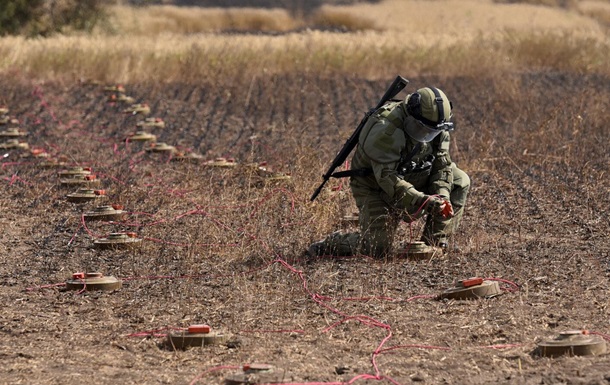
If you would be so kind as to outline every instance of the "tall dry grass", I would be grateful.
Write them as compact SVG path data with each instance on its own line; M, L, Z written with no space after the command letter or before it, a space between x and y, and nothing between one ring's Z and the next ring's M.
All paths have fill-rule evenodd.
M62 37L32 40L15 37L0 40L0 67L2 71L14 71L24 75L47 79L61 77L106 81L136 82L141 81L196 81L201 78L247 76L261 74L301 72L326 74L351 73L373 78L408 72L413 74L426 73L465 75L498 71L518 71L544 68L610 74L608 56L609 44L591 37L551 33L528 34L517 31L507 31L501 39L481 39L442 45L443 41L431 45L414 42L406 45L399 36L374 33L348 35L310 31L277 37L265 36L234 36L204 35L191 37L164 35L154 38L139 37L127 40L121 37Z
M293 18L287 11L280 9L230 8L209 8L166 6L153 6L141 8L136 8L125 6L116 6L111 9L111 17L106 28L106 32L132 36L136 35L151 36L170 33L184 35L200 33L230 31L235 32L285 32L304 26L304 21Z
M20 73L31 77L46 78L62 77L103 81L196 81L203 78L247 76L263 73L315 72L325 75L348 73L371 78L392 76L396 73L454 75L463 75L545 68L583 72L610 73L608 56L610 41L596 20L564 9L519 4L497 4L482 0L448 0L429 2L387 0L379 4L364 4L353 6L325 6L308 21L294 19L282 10L226 9L204 9L169 7L130 8L118 7L108 33L76 36L60 36L44 39L4 38L0 40L0 71ZM305 26L307 21L325 28L360 31L349 33L313 30L289 31ZM270 32L265 34L218 34L217 30Z

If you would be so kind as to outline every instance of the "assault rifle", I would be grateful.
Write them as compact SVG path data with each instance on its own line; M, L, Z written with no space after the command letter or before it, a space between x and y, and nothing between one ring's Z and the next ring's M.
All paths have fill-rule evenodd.
M336 168L343 164L351 152L357 145L360 133L370 116L387 102L396 96L399 92L405 88L409 81L401 76L397 76L378 103L375 107L366 112L360 123L356 129L345 143L342 148L333 161L329 169L323 176L324 180L321 184L315 191L309 201L314 201L319 194L326 183L330 178L334 176L334 172Z

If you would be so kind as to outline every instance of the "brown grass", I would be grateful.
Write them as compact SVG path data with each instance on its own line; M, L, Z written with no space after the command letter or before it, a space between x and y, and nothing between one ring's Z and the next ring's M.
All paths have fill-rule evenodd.
M451 350L403 348L376 356L378 372L400 384L410 384L415 376L433 382L442 377L449 383L511 383L513 379L536 383L584 381L594 383L607 373L609 355L551 360L530 355L538 340L564 330L584 328L608 333L607 282L603 276L608 261L607 222L608 128L604 121L609 97L608 77L545 70L523 74L492 72L470 76L408 75L410 90L423 84L438 84L454 99L460 126L453 136L452 157L474 180L462 229L456 239L464 252L426 261L322 258L308 263L300 258L308 243L341 228L340 218L354 206L346 186L333 179L315 203L308 201L330 161L363 112L383 91L388 79L373 82L347 74L330 77L312 73L268 74L251 77L210 77L177 84L148 82L124 84L129 94L148 103L169 125L153 131L164 141L201 152L208 158L234 154L240 163L266 160L272 168L294 173L290 184L254 185L246 168L222 169L170 162L165 157L140 152L145 146L120 140L139 118L121 113L122 105L108 105L101 85L2 77L7 104L31 132L30 142L69 156L71 162L94 167L113 201L122 202L131 213L125 223L87 223L87 232L79 225L83 207L66 203L55 171L37 168L37 162L11 152L3 165L0 275L3 331L1 376L6 383L56 384L91 373L99 384L123 383L190 383L201 374L201 384L220 384L236 365L261 361L289 370L294 383L346 383L362 373L376 374L370 359L389 331L354 319L335 325L347 316L366 316L391 326L392 335L382 347L435 344ZM181 327L203 322L235 336L240 345L207 347L174 352L158 346L163 338L127 335L166 326ZM474 275L504 278L518 282L522 290L489 300L465 301L406 300L411 296L436 294L457 280ZM53 288L25 292L24 288L66 281L72 272L97 270L129 280L119 292L74 294ZM99 252L91 249L93 235L120 229L135 230L147 239L139 252ZM408 225L400 225L400 241L412 237ZM495 344L516 344L513 348L484 349ZM288 261L295 271L273 261L279 257ZM348 366L349 372L337 375L335 367ZM421 223L412 228L417 238ZM303 331L271 333L267 330Z
M142 8L132 8L124 6L117 6L113 8L111 22L112 29L117 33L135 36L152 36L166 33L185 35L199 33L228 31L233 32L285 32L302 26L303 22L292 18L285 10L277 9L272 10L241 8L208 8L165 6L153 6Z
M230 9L203 9L160 6L141 8L116 7L111 36L103 33L92 36L58 36L46 39L28 39L9 37L0 40L0 71L18 71L31 76L50 78L62 76L103 81L186 81L219 76L251 76L262 71L266 73L315 72L324 74L357 73L367 77L389 76L407 71L414 73L466 74L500 71L521 71L526 68L553 68L587 72L608 73L608 39L597 21L574 12L525 4L496 4L481 0L418 2L386 1L378 5L363 4L350 7L324 6L310 22L326 29L362 30L350 33L325 32L308 30L301 33L287 31L307 25L304 20L294 20L283 10ZM274 32L274 36L249 34L230 35L214 33L220 30ZM442 20L442 30L427 22L431 18Z

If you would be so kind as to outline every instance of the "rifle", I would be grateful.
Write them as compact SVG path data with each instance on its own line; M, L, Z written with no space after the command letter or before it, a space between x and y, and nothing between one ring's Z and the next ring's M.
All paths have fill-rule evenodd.
M342 164L343 164L351 152L357 145L360 133L362 129L371 115L380 108L388 101L396 96L401 90L405 88L409 81L401 76L397 76L375 107L366 112L360 123L356 129L345 143L342 148L333 161L329 169L323 176L323 181L319 187L315 191L309 201L314 201L319 194L326 183L330 178L334 176L334 170Z

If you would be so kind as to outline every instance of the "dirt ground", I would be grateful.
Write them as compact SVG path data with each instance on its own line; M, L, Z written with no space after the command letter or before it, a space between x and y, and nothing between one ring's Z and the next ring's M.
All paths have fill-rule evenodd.
M162 118L167 127L149 129L162 142L199 153L207 159L233 156L238 163L261 163L292 176L289 182L262 182L243 168L221 169L171 161L167 155L146 153L147 144L123 141L142 117L121 112L125 106L106 102L105 84L40 82L7 75L0 79L0 99L28 132L29 147L42 148L71 165L91 166L107 192L108 202L123 204L130 215L120 222L83 222L81 214L97 204L69 204L65 196L74 190L61 185L55 168L42 168L40 159L26 157L27 151L5 150L1 170L0 253L0 384L64 384L68 383L125 384L193 383L217 385L249 363L273 364L278 381L296 384L610 384L610 355L548 358L535 354L537 343L567 330L587 330L607 338L610 331L610 187L609 127L606 120L610 98L610 77L538 71L493 78L410 78L409 92L429 84L442 88L454 100L457 129L453 135L452 157L473 179L463 226L453 241L462 250L420 261L396 257L381 261L363 257L306 259L303 252L308 244L341 227L340 219L353 206L343 183L332 180L315 203L308 201L333 157L367 110L374 105L392 79L373 81L348 77L272 76L250 79L204 80L199 84L125 84L127 94L151 106L151 116ZM225 344L173 351L163 345L167 332L194 324L207 324L230 337ZM497 279L504 293L494 298L465 301L432 298L468 276ZM123 279L122 289L110 292L64 290L73 272L97 271ZM139 250L100 251L93 248L93 239L117 231L133 231L144 240ZM400 227L401 240L416 239L422 223Z

